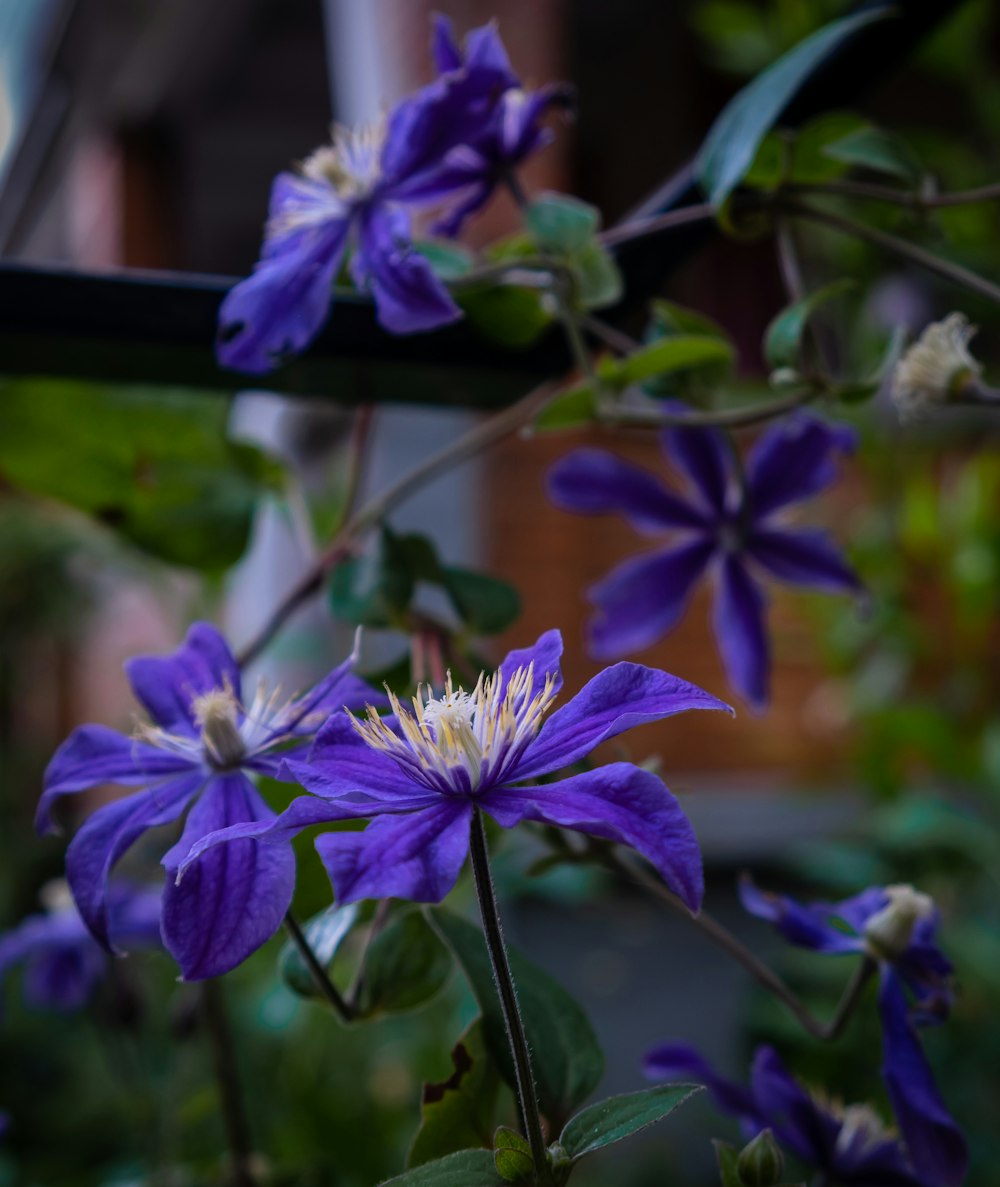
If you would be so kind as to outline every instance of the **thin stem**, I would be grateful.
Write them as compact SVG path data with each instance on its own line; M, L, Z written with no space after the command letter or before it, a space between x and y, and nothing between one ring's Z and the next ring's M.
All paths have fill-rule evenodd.
M389 899L383 899L378 902L371 922L356 972L348 991L347 998L353 1010L358 1008L368 972L367 963L373 944L387 923L391 904Z
M482 923L514 1065L518 1098L523 1124L535 1167L535 1181L541 1183L549 1183L548 1164L528 1046L503 936L489 862L485 830L480 810L475 806L471 826L471 857Z
M862 181L845 180L832 182L788 186L788 192L862 198L903 206L918 210L941 208L1000 200L1000 183L993 183L963 191L934 194L923 194Z
M592 315L586 314L579 318L582 327L595 338L622 355L628 355L640 348L641 344L624 332Z
M255 1187L255 1180L251 1168L251 1150L248 1124L235 1063L235 1049L226 1011L221 982L217 978L204 981L201 987L201 1005L207 1033L209 1039L225 1134L231 1162L231 1182L234 1187Z
M338 531L329 545L277 606L258 633L239 655L241 667L258 656L284 625L288 618L320 590L327 573L354 549L362 536L414 492L451 466L474 456L492 444L530 422L559 391L558 384L546 383L535 389L520 400L477 425L422 463L355 512Z
M632 220L602 232L596 238L606 247L612 247L664 231L693 223L713 221L718 211L710 203L693 205L648 218Z
M875 245L917 264L955 283L980 294L995 302L1000 303L1000 287L962 266L948 261L921 247L889 233L849 218L797 202L788 202L781 207L791 215L808 219Z
M734 428L747 427L779 417L804 405L819 397L826 389L825 385L818 383L787 397L741 409L725 409L712 411L675 413L652 407L639 406L635 407L619 406L597 412L597 420L610 425L653 429L676 426Z
M290 910L285 915L284 924L290 938L305 962L316 987L344 1023L350 1021L354 1013L353 1009L336 987L319 961L301 927Z
M776 220L775 237L779 271L789 299L793 303L803 300L807 292L793 230L787 217L780 217ZM826 374L830 374L832 370L815 327L810 320L807 330L807 341L813 356L811 362Z
M811 1036L828 1042L839 1036L857 1004L862 991L876 968L874 961L865 956L855 970L830 1021L825 1023L817 1019L782 978L766 965L745 945L724 926L704 911L694 916L685 904L660 881L621 859L615 852L603 854L603 861L618 873L628 878L665 903L695 926L740 964L755 980L786 1006L796 1019Z

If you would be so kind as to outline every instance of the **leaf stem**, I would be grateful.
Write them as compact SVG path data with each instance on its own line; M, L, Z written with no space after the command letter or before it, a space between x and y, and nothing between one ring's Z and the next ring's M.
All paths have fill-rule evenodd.
M528 1046L503 936L494 887L489 864L485 830L480 809L474 806L471 827L471 859L483 928L515 1069L518 1099L523 1123L535 1167L535 1182L550 1183L547 1157Z
M628 221L598 234L597 239L605 247L612 248L620 244L693 223L713 221L718 213L712 204L704 203L685 207L656 216Z
M740 940L705 910L694 916L684 903L659 880L620 858L615 852L603 854L604 863L621 875L638 884L648 893L661 900L690 922L741 965L754 979L783 1004L810 1035L824 1041L832 1041L840 1035L853 1012L867 983L876 970L876 963L866 955L859 963L846 987L830 1021L825 1023L817 1019L782 978L764 963Z
M605 424L651 429L676 426L731 428L747 427L779 417L812 401L824 393L826 386L817 382L789 396L745 408L677 413L665 411L655 407L636 407L618 406L609 410L598 411L597 420Z
M285 915L284 924L287 933L305 962L316 987L343 1022L348 1022L352 1019L354 1012L351 1006L335 986L326 971L318 960L306 936L290 909Z
M251 1167L251 1149L248 1124L235 1061L235 1048L225 1006L221 981L217 979L209 979L201 984L201 1000L202 1012L211 1050L214 1072L217 1085L224 1129L231 1162L231 1187L256 1187Z
M860 181L845 180L811 184L797 184L788 187L787 192L820 196L852 197L866 199L903 206L916 210L928 210L1000 200L1000 183L992 183L967 190L925 195L912 191Z

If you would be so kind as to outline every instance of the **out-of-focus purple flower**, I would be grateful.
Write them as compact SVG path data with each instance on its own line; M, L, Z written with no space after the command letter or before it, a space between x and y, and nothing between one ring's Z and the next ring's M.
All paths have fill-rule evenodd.
M699 908L703 887L700 853L692 827L675 799L656 775L630 763L618 762L539 786L533 782L581 759L600 743L636 725L692 709L728 709L722 702L696 687L660 671L622 662L602 672L548 719L543 720L561 686L559 631L548 631L531 648L510 652L495 675L482 677L470 693L448 682L442 696L427 698L419 691L411 712L390 695L395 717L381 720L371 708L366 721L338 714L321 731L307 762L288 762L289 772L314 794L297 800L275 821L224 830L194 846L188 859L194 868L212 846L237 838L254 837L265 850L286 849L291 835L309 825L352 818L372 818L365 832L323 834L315 841L341 903L389 896L437 902L451 890L467 855L473 809L479 807L505 828L529 820L577 830L630 846L643 855L692 910Z
M591 652L602 659L646 648L672 629L682 615L695 585L710 570L715 573L714 631L730 684L753 705L763 707L769 696L770 656L765 621L766 598L757 576L760 572L785 582L832 592L859 592L860 582L822 530L786 527L782 513L830 485L836 477L835 455L853 447L853 433L802 413L771 428L759 438L747 459L745 477L738 476L724 436L712 429L675 427L664 432L663 444L668 460L684 474L689 491L680 496L643 469L600 449L581 449L560 460L549 474L548 488L551 499L563 509L586 514L620 513L641 533L678 533L680 542L623 562L587 593L600 612L590 631Z
M486 203L497 186L513 178L516 169L529 157L552 142L553 134L542 122L552 108L568 108L572 101L572 88L562 84L551 84L534 91L525 91L517 79L504 91L478 135L451 148L427 187L429 195L448 198L448 212L435 223L434 231L451 237L459 233L466 219ZM437 68L443 76L466 67L466 58L455 41L450 22L441 15L435 21L434 54Z
M752 1066L749 1089L722 1078L696 1050L684 1044L669 1044L654 1049L646 1056L645 1069L650 1078L695 1080L706 1086L720 1109L738 1118L746 1139L769 1127L780 1143L808 1165L825 1174L834 1183L860 1187L938 1187L961 1180L929 1177L915 1152L904 1147L899 1140L887 1132L878 1115L867 1105L857 1103L843 1108L820 1096L811 1094L793 1078L775 1051L766 1045L757 1049Z
M741 882L741 899L746 910L771 923L793 944L828 954L862 954L878 963L880 978L878 1002L883 1034L883 1075L900 1128L915 1165L933 1187L957 1187L963 1180L968 1162L964 1136L942 1103L915 1028L945 1020L952 1004L952 965L937 946L938 914L932 900L907 886L874 887L841 902L802 905L787 897L760 891L748 878Z
M28 1004L37 1009L59 1012L72 1012L84 1006L109 968L109 955L96 941L81 917L65 884L45 887L46 913L28 917L19 926L0 936L0 988L10 970L19 965L24 965L23 993ZM140 888L116 882L108 889L108 926L115 944L125 951L161 946L160 927L161 893L159 888Z
M372 292L380 323L394 334L428 330L459 318L461 312L427 260L411 244L410 209L440 200L443 186L435 179L452 148L477 139L490 123L499 98L517 82L495 28L490 24L468 34L464 56L435 80L398 104L382 122L359 130L336 128L332 144L319 149L304 163L299 174L280 173L273 184L261 258L254 272L230 291L220 308L217 356L224 366L251 373L265 373L287 356L302 351L321 328L331 307L333 284L349 247L354 246L350 272L358 287Z
M84 921L98 939L110 948L107 888L110 871L119 858L148 830L176 821L193 802L180 839L162 858L169 877L163 898L163 940L188 980L216 976L235 966L269 938L280 924L294 891L295 865L291 851L262 849L248 842L211 855L178 887L173 876L181 859L198 839L227 825L274 817L247 772L280 778L285 757L305 754L314 732L334 709L370 702L373 691L351 672L353 659L348 659L305 696L285 702L261 683L251 704L243 707L240 670L223 636L209 624L192 625L182 646L169 657L136 657L125 666L135 694L153 720L130 737L98 724L75 729L50 762L35 822L41 833L52 829L51 809L55 800L108 782L143 789L94 810L71 842L66 857L67 878Z

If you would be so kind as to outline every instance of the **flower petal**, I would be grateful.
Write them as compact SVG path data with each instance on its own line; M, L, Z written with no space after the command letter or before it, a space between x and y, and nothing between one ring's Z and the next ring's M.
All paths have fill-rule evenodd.
M644 1072L648 1077L658 1079L690 1079L705 1086L720 1109L728 1114L750 1122L756 1127L763 1128L767 1122L760 1116L753 1098L749 1091L738 1084L719 1075L709 1063L691 1046L679 1043L660 1045L649 1051L643 1061Z
M808 498L830 485L837 477L836 454L852 452L857 438L848 426L833 426L805 413L779 422L758 439L747 460L748 497L754 520L758 521L779 509Z
M822 1110L803 1088L790 1074L775 1050L769 1046L762 1046L756 1051L751 1070L752 1092L761 1116L774 1129L776 1136L804 1161L823 1170L830 1169L829 1156L836 1146L840 1125L834 1117Z
M130 659L124 667L135 695L158 725L169 731L194 735L198 728L191 708L193 700L200 695L216 689L230 688L238 701L241 695L240 670L224 636L212 624L200 622L191 626L182 645L169 656L147 656Z
M805 530L755 529L746 542L747 552L760 564L781 580L832 592L858 592L863 588L860 579L838 552L830 536L822 530Z
M671 528L702 528L709 522L704 512L667 490L658 479L642 468L601 449L585 448L576 450L558 461L547 474L547 492L551 500L561 509L586 514L621 513L637 531L656 532Z
M221 304L216 354L221 366L252 374L263 374L276 368L286 355L302 353L326 322L333 298L333 285L348 242L352 219L346 214L332 213L300 231L266 247L253 273L232 288Z
M612 658L650 646L670 630L684 613L694 586L704 572L716 547L710 540L700 537L682 546L633 557L614 568L607 576L588 590L588 597L599 609L601 615L591 622L589 630L589 651L595 658Z
M463 56L454 33L453 24L450 18L439 12L432 15L432 55L436 69L439 74L461 69L463 62Z
M733 710L704 690L665 672L633 663L621 662L606 669L590 680L579 693L552 715L544 724L536 739L526 749L523 759L509 774L509 782L518 782L561 769L582 758L600 743L638 725L694 709Z
M667 457L686 475L696 492L711 511L722 514L727 508L730 485L730 468L725 437L715 429L674 427L665 430L662 440Z
M725 555L720 566L713 610L714 632L730 684L757 709L764 708L769 697L770 651L764 620L765 610L765 596L737 556Z
M334 887L337 901L343 904L366 898L396 897L419 902L440 902L455 884L468 851L472 804L467 800L443 800L438 796L438 803L404 816L377 818L362 833L334 833L321 835L315 841L316 848L327 869Z
M331 717L318 733L307 762L288 761L286 776L300 783L316 796L331 798L361 792L387 800L393 797L412 798L415 793L426 791L403 772L394 760L370 746L359 736L345 711Z
M414 249L409 240L409 221L402 210L378 206L367 214L361 222L359 247L352 263L352 274L359 286L370 286L374 299L380 324L392 333L405 334L430 330L460 319L462 312L425 257Z
M702 860L695 832L675 797L657 776L630 763L614 763L550 784L527 787L505 787L494 789L479 797L480 804L505 828L527 819L572 829L632 847L652 864L669 888L675 892L693 912L699 909L703 892Z
M290 845L262 846L246 838L213 849L187 870L179 882L174 876L181 859L198 839L233 824L274 819L274 814L248 779L239 773L214 778L188 816L182 839L162 859L169 875L163 898L162 926L164 943L179 965L185 980L198 980L227 973L267 941L280 925L290 903L295 885L295 855Z
M64 795L89 789L106 782L126 786L155 782L167 775L178 774L191 768L191 764L183 758L128 737L101 725L86 725L73 731L58 749L47 767L44 777L44 789L36 812L35 827L42 834L52 831L54 824L50 814L54 801Z
M80 914L92 934L106 947L111 948L108 932L108 880L112 866L145 831L175 821L205 782L205 774L197 771L105 805L93 812L75 836L66 852L66 875Z
M899 980L891 968L883 968L879 997L879 1008L883 1031L883 1075L898 1123L913 1163L920 1173L921 1180L939 1187L959 1187L965 1178L968 1164L967 1146L962 1132L947 1111L934 1083L932 1072L910 1019L906 997Z
M774 925L785 938L795 945L830 954L860 953L865 948L859 934L848 934L833 924L834 918L843 918L834 905L824 903L808 906L800 904L791 898L759 889L750 876L745 874L739 881L739 894L742 905L749 913ZM882 906L887 899L882 891Z
M533 665L533 673L535 688L542 687L547 677L552 676L557 692L562 686L562 679L560 663L563 647L561 632L557 629L550 629L542 634L532 647L512 650L507 654L499 668L501 691L505 690L511 677L516 670Z

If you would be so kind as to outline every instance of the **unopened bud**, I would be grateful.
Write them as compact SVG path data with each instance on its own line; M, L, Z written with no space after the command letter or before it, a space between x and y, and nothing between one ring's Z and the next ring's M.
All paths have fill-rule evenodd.
M933 899L907 884L885 887L889 901L887 905L869 919L863 930L866 946L875 959L893 960L901 956L910 945L914 929L919 921L933 916L935 908Z
M941 321L930 324L904 355L896 367L891 389L891 398L903 419L913 419L935 404L944 403L959 392L968 383L980 375L982 367L968 350L968 345L977 330L962 313L954 312Z
M793 368L788 366L775 369L769 374L769 382L772 388L781 391L799 388L803 385L803 378L800 372Z
M781 1179L784 1169L784 1156L770 1129L765 1129L743 1148L737 1159L737 1171L741 1183L746 1187L774 1187Z

